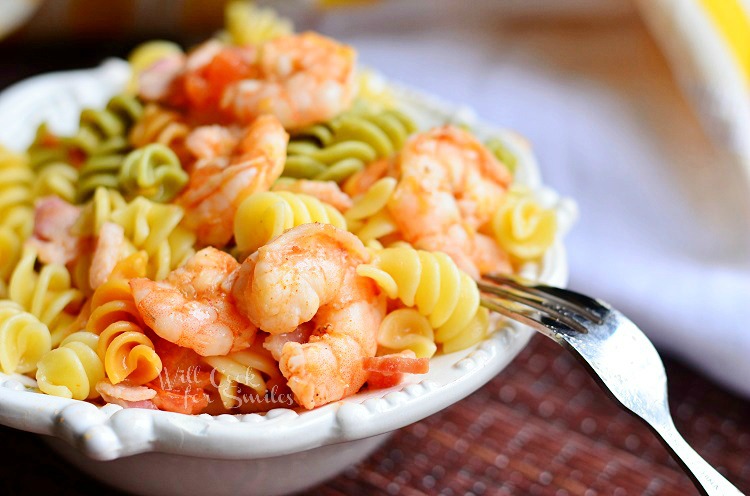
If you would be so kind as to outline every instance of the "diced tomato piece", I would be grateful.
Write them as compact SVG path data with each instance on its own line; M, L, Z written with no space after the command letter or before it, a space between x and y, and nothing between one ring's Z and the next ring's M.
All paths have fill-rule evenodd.
M418 374L423 374L429 371L429 358L416 358L413 352L407 349L408 353L404 352L377 357L365 358L363 364L365 371L378 372L384 374L409 373Z
M225 88L229 85L250 76L253 70L252 66L246 61L240 49L225 49L217 54L207 65L196 71L185 75L183 81L184 92L192 104L198 109L205 110L217 107Z
M400 384L405 374L400 373L390 374L384 374L379 372L371 371L368 376L367 384L370 389L382 389L392 387Z
M166 391L158 387L158 380L148 385L158 393L151 401L161 410L187 414L197 414L202 412L209 404L209 396L200 388L194 389L190 388L183 390L174 390Z

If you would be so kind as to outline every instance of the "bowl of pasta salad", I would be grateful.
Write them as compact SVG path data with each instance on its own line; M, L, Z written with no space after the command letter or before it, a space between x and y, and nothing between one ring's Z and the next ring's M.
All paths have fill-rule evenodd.
M149 42L137 48L128 61L110 59L97 68L36 76L2 92L0 103L0 424L44 435L51 446L83 470L112 485L140 494L281 494L310 487L368 455L394 431L461 400L500 372L524 348L532 331L500 319L480 305L476 279L488 272L511 272L559 286L566 282L567 269L562 237L576 217L575 204L543 186L529 145L518 135L481 122L472 111L400 85L356 64L356 49L315 33L298 33L271 13L234 5L227 31L187 51L170 42Z

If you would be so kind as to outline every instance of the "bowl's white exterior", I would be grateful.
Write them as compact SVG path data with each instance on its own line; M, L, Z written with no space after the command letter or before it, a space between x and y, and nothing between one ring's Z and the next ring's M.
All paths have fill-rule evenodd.
M121 408L112 404L99 408L89 403L32 393L34 381L25 377L0 374L0 424L49 436L49 444L81 469L111 485L139 494L221 495L226 494L283 494L312 486L364 458L384 441L389 433L439 411L475 391L502 370L528 342L532 331L514 324L496 332L474 348L432 359L430 373L388 390L365 392L306 413L281 408L264 415L189 416L168 412ZM112 60L95 69L43 75L18 84L0 94L0 144L22 151L33 138L33 131L41 121L50 120L53 129L61 134L74 133L79 112L84 106L103 106L107 99L122 88L130 74L126 62ZM515 180L535 191L543 202L557 209L561 235L571 226L577 214L574 203L541 186L538 170L527 144L517 135L482 124L468 108L457 107L394 84L397 98L414 113L423 128L450 121L471 126L480 137L497 136L520 158ZM540 263L523 266L522 274L559 286L567 281L567 265L563 247L559 239Z

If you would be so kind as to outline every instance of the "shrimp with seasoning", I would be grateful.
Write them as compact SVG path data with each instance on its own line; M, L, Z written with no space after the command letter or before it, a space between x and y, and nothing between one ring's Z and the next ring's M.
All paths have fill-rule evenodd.
M184 107L204 118L217 117L248 124L261 115L275 115L287 129L299 128L328 120L351 107L357 88L355 79L356 51L350 47L315 33L309 32L272 39L260 46L226 46L215 40L205 43L185 57L156 64L141 74L141 97L148 101L158 101L174 106ZM181 63L181 70L175 71L174 62Z
M356 53L352 48L315 33L306 33L282 37L267 42L260 48L258 61L259 75L257 79L244 79L228 86L222 97L221 104L234 118L247 123L259 115L270 114L277 116L286 129L297 128L328 120L350 107L356 92L355 75Z
M307 342L300 343L293 339L283 344L280 355L280 369L299 404L308 410L358 392L368 375L363 366L363 359L376 355L377 333L386 309L385 298L371 280L357 275L355 267L370 260L370 255L357 236L329 225L312 223L294 227L260 249L243 262L232 290L241 311L257 326L272 335L289 334L312 324L313 330Z
M191 349L203 356L222 355L249 347L253 343L257 329L236 308L233 296L230 292L235 273L240 264L230 255L209 246L198 252L182 267L171 272L164 281L157 282L144 278L130 279L130 284L136 306L145 323L160 337L177 345Z
M184 225L195 232L200 244L221 247L225 246L233 236L234 218L239 204L249 195L256 192L267 191L283 171L286 155L286 147L289 137L276 118L268 115L259 118L249 127L228 156L216 156L206 161L192 171L189 184L176 202L185 208Z
M507 272L511 269L508 257L490 237L478 232L479 228L487 224L499 207L512 178L506 167L488 150L468 132L452 126L443 126L414 136L407 143L401 153L398 164L400 178L388 206L405 240L417 248L433 251L441 251L451 256L460 268L476 279L480 274L490 272Z

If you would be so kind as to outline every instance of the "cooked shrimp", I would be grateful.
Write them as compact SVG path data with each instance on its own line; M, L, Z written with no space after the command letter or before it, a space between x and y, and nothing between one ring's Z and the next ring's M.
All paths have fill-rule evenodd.
M170 273L164 281L157 282L144 278L131 279L130 284L136 306L146 324L158 335L164 339L180 346L189 348L203 356L222 355L248 347L252 344L257 330L236 308L234 300L230 292L233 272L240 266L234 257L209 246L190 258L184 266Z
M452 126L443 126L415 136L407 142L399 158L400 179L388 206L405 240L419 248L444 252L450 255L462 269L474 277L490 271L506 271L510 268L507 256L477 230L489 221L498 208L512 178L508 170L483 145L467 132Z
M370 255L358 238L352 234L324 224L303 224L289 230L250 256L241 266L233 290L240 308L254 324L273 335L280 335L293 332L309 321L315 327L307 343L297 342L293 339L283 345L280 357L280 369L299 404L308 409L338 400L359 390L368 377L362 363L365 358L375 356L377 332L385 311L385 300L371 280L357 275L356 266L369 260Z
M344 192L353 198L365 193L380 179L389 175L392 176L396 174L393 171L393 160L390 158L383 158L371 163L365 168L357 172L348 178L344 184Z
M355 78L356 53L352 48L315 33L308 32L274 39L262 45L257 63L259 71L258 79L244 79L227 86L220 104L235 118L243 122L250 122L259 115L272 114L279 118L286 129L297 128L327 120L350 107L356 91Z
M219 247L226 245L233 235L234 217L239 204L250 194L261 191L267 191L273 183L282 173L286 156L286 146L289 137L275 117L264 116L257 119L246 131L228 157L218 156L199 167L195 168L191 174L189 185L177 200L185 209L184 225L196 232L199 243Z
M145 99L186 107L195 112L209 115L221 111L228 117L248 124L261 115L274 114L287 129L303 127L318 122L326 121L350 107L356 92L355 72L356 53L352 48L312 32L276 38L260 46L226 46L214 40L203 44L186 57L165 59L140 75L141 96Z
M314 326L312 322L306 322L297 327L294 331L282 334L272 334L267 336L263 343L263 348L269 351L275 360L279 361L281 359L281 355L284 345L288 342L304 343L308 341L314 330Z
M95 289L107 281L115 266L119 261L127 257L133 250L132 246L126 241L124 230L122 226L111 222L105 222L102 226L99 233L89 271L89 283L92 289Z
M187 149L198 162L197 166L217 157L225 157L229 156L237 145L241 137L241 130L237 128L233 128L216 125L202 126L195 129L186 137L185 144Z
M272 189L274 191L287 191L295 193L303 193L314 197L332 206L341 212L344 212L352 207L352 200L350 196L343 192L335 181L324 181L300 179L288 181L285 179L277 182Z
M81 208L70 204L56 196L48 196L37 201L35 205L33 237L27 241L36 248L40 259L44 263L53 263L64 265L78 257L81 247L81 239L72 233L72 228L81 214Z

